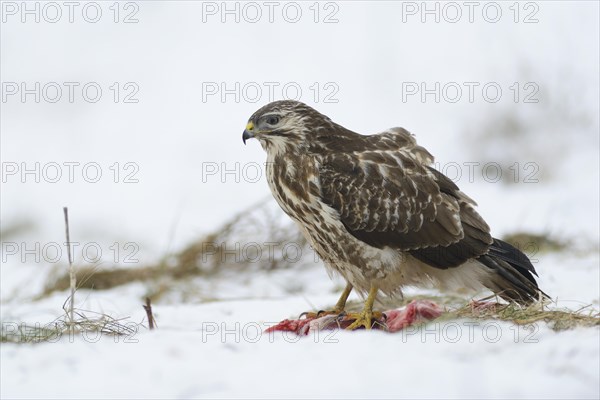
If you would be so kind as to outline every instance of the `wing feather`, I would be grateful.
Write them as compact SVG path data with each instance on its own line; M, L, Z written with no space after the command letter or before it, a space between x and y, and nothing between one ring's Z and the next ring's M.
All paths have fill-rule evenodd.
M395 128L378 135L359 137L362 143L352 147L353 151L329 151L322 157L319 173L321 196L324 202L339 212L340 218L348 231L358 239L380 248L387 246L409 252L421 260L439 268L449 268L486 253L492 241L488 226L474 208L476 203L467 196L448 178L430 166L434 158L423 148L417 145L413 136L402 128Z

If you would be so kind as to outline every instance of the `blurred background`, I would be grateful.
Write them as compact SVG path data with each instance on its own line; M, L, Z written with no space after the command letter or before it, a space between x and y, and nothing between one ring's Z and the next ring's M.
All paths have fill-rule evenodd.
M599 2L583 1L441 2L348 1L298 2L127 1L69 2L1 1L0 6L0 237L1 398L77 398L336 397L485 398L599 398L599 375L599 130ZM241 137L250 114L269 102L287 98L301 100L356 133L373 134L398 125L407 129L437 158L435 166L475 200L494 234L525 251L539 273L539 285L554 299L543 307L472 307L485 294L406 288L404 297L379 299L378 311L401 307L414 299L429 299L444 308L445 315L416 334L389 335L382 332L338 332L334 341L265 336L257 342L251 333L307 310L327 309L335 303L345 283L338 277L330 280L321 262L271 197L264 174L265 154L256 140L243 145ZM68 207L78 290L71 304L63 208ZM148 332L150 317L140 305L150 297L159 330ZM361 300L353 292L347 310L359 310ZM444 332L459 327L460 343ZM75 319L67 315L67 305L73 304ZM498 337L489 338L489 327L497 328ZM74 319L79 333L68 336Z
M2 2L1 38L1 162L2 293L54 266L66 264L66 253L53 248L64 243L63 205L70 208L71 241L81 243L74 253L77 263L112 267L122 265L146 266L180 253L232 222L255 229L233 242L270 239L259 215L254 223L240 218L253 210L264 210L277 222L280 213L271 198L264 174L265 155L257 142L242 145L241 134L251 113L268 102L285 98L302 100L351 130L370 135L398 125L408 129L436 158L436 165L476 201L496 236L525 232L558 238L574 246L597 249L599 236L599 74L598 3L565 1L474 4L372 1L273 3L155 1L151 2L87 3ZM276 225L273 236L295 237Z

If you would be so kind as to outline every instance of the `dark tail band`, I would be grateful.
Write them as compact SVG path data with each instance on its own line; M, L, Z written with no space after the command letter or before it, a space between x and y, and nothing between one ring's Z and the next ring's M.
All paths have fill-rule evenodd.
M488 282L481 282L499 296L508 301L515 302L526 305L536 301L542 297L549 298L549 296L540 290L533 275L537 275L534 267L528 257L522 252L513 246L505 242L495 238L487 254L478 257L478 261L490 269L495 273L490 276Z

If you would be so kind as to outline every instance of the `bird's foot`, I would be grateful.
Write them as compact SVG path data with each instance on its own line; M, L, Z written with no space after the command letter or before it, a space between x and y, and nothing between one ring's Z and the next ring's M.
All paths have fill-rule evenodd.
M340 315L344 313L343 309L334 308L330 310L320 310L316 312L304 312L300 314L299 318L312 319L323 317L329 315Z
M384 313L371 311L369 312L364 310L359 313L348 313L344 315L344 321L354 321L344 329L348 330L354 330L364 328L368 330L375 328L384 329L386 317Z

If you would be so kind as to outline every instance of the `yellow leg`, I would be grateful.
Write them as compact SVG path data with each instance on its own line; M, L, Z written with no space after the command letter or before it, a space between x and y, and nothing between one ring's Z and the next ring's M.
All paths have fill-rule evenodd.
M347 284L339 299L334 308L332 312L338 314L344 311L347 300L353 288L352 284L348 283Z
M357 314L354 322L345 329L349 330L353 330L364 326L368 330L372 328L373 308L374 302L376 298L379 288L375 285L371 285L371 287L367 298L365 302L364 307L361 313Z

